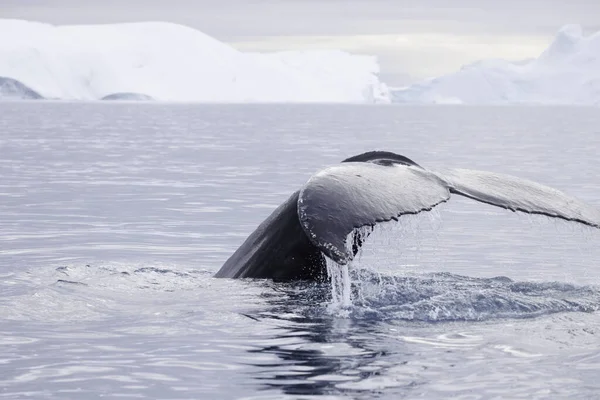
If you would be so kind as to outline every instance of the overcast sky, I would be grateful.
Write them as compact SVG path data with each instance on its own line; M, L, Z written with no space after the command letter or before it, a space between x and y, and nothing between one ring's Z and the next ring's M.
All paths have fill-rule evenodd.
M295 49L332 48L379 56L384 81L397 85L449 72L478 59L496 57L518 60L537 56L549 43L558 29L564 24L575 23L582 25L586 33L600 30L600 0L412 0L154 0L0 0L0 17L25 19L60 24L79 24L139 21L168 21L191 26L243 50L262 51ZM5 39L0 31L0 41Z

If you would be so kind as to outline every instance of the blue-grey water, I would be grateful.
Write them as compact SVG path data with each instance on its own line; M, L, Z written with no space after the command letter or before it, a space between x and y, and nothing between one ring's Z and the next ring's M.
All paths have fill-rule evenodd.
M226 259L265 217L319 169L366 150L383 149L405 154L427 168L460 167L508 173L550 185L600 207L600 113L597 108L554 107L405 107L395 106L90 104L53 102L0 102L0 398L96 399L101 398L192 399L600 399L600 231L539 216L521 215L457 197L428 214L400 218L400 222L381 225L367 242L359 262L352 266L353 306L342 309L332 304L330 286L211 278Z

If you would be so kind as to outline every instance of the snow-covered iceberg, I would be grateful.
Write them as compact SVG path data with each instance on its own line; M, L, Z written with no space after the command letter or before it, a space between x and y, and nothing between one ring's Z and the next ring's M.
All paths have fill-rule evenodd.
M537 104L600 105L600 32L584 37L580 25L567 25L560 30L551 44L538 58L518 63L514 63L503 60L485 60L465 66L459 71L412 85L402 89L392 91L393 101L403 103L502 104Z
M48 99L87 100L108 99L152 99L164 101L223 102L342 102L359 103L390 102L389 90L378 78L379 67L375 57L350 54L338 51L289 52L269 54L245 53L191 28L171 23L153 22L74 26L57 26L29 21L0 19L0 78L0 97L26 97L32 94Z

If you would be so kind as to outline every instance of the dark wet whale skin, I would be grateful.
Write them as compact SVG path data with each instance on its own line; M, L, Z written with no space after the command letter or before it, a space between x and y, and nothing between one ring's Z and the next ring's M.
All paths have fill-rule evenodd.
M484 203L510 210L564 219L600 229L600 210L550 187L512 176L483 171L456 169L440 174L426 170L406 157L386 151L370 151L341 161L348 164L330 167L313 175L305 185L272 213L247 239L225 263L215 277L238 278L271 278L275 280L294 280L299 279L326 280L326 256L339 264L346 264L352 260L366 238L356 234L350 250L346 238L358 228L372 227L380 222L397 220L399 216L427 211L449 199L452 193Z
M214 276L224 278L270 278L277 281L298 280L314 280L321 281L327 278L325 257L319 249L309 240L300 224L298 216L298 197L300 191L296 191L263 222L256 229L224 264ZM394 164L410 165L420 167L413 161L403 156L391 152L381 151L370 151L346 159L341 162L367 162L390 166ZM353 246L353 252L356 253L362 244L362 239L358 236ZM335 197L335 192L330 194Z
M310 242L299 222L297 208L299 191L296 191L263 222L257 228L225 263L214 277L231 278L270 278L281 281L306 279L315 280L323 280L326 276L326 269L325 258L319 249Z

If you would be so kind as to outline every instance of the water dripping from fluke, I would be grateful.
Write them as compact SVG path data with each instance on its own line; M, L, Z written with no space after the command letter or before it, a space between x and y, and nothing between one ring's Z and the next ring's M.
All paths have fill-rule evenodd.
M340 316L348 316L352 311L355 302L363 303L361 287L373 283L369 281L373 274L379 275L372 267L363 264L382 263L389 262L390 251L374 252L373 246L380 250L391 249L393 262L401 258L404 251L401 244L407 237L416 238L422 231L422 225L423 219L408 215L400 217L404 223L384 222L374 226L369 225L354 229L346 238L345 244L347 252L354 255L353 259L344 265L339 264L325 256L328 277L330 281L331 299L327 308L332 314ZM428 219L430 223L430 229L437 229L435 222L440 222L439 214L436 213L433 217ZM363 263L366 248L370 256L375 255L374 259ZM368 271L369 278L364 278L363 271ZM363 278L368 281L362 282Z
M350 249L358 240L373 239L377 241L383 239L387 245L398 247L392 257L378 255L374 259L363 253L363 246L354 249L355 258L346 265L340 265L327 258L327 272L330 279L330 300L326 307L326 312L336 317L348 318L356 320L398 320L419 322L482 321L498 319L520 319L567 312L600 312L600 288L596 285L579 285L562 282L519 282L503 276L489 278L465 276L446 272L428 272L404 268L407 264L398 264L407 234L412 235L417 227L410 223L410 230L402 229L400 239L396 229L360 228L348 236L346 244ZM401 273L379 271L377 267L391 262L395 263L394 269L403 268Z
M327 272L330 279L331 289L331 300L328 309L331 313L341 316L348 316L352 305L351 284L348 265L341 265L326 257L327 268Z
M362 246L367 238L373 231L373 227L369 226L365 226L354 230L346 239L346 247L348 251L355 255L355 259L344 265L341 265L326 257L327 274L330 279L331 291L331 301L328 307L328 311L335 315L343 317L349 317L353 306L352 291L353 289L351 276L350 272L360 257L362 252Z

